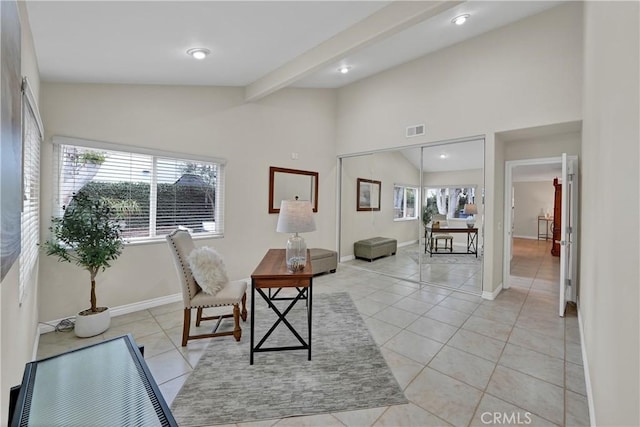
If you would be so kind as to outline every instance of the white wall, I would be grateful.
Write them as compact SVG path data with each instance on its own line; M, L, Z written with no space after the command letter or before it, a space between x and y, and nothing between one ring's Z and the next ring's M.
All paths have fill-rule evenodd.
M418 240L420 230L418 226L419 220L394 221L393 192L394 184L412 185L419 188L420 184L420 175L415 166L404 157L401 152L384 152L348 158L343 159L343 167L341 201L341 240L340 257L353 256L353 245L356 241L379 236L382 237L395 238L399 244ZM380 211L356 211L357 185L357 178L376 180L382 182L381 189Z
M547 181L529 182L516 182L513 184L515 205L513 231L514 237L536 239L538 239L538 233L544 234L546 226L549 238L551 238L551 233L549 223L542 221L538 224L538 216L543 215L550 212L553 219L554 189L552 180Z
M564 153L579 156L581 152L581 132L570 132L568 133L560 133L515 140L511 140L505 143L505 160L520 160L540 158L559 157Z
M502 275L502 223L504 172L504 154L503 141L494 138L494 134L504 130L525 128L549 124L581 120L582 61L582 3L570 2L564 5L421 58L340 89L338 93L338 124L337 137L339 154L356 153L408 144L403 132L406 126L417 123L426 123L427 135L422 138L412 138L412 144L486 134L486 152L485 235L492 236L485 244L485 262L495 268L485 268L484 287L493 290L500 284Z
M0 355L0 424L7 425L7 420L9 393L10 387L21 383L25 363L32 360L37 329L38 317L37 312L39 298L37 284L38 273L36 268L32 282L25 284L26 293L21 304L19 302L19 259L9 271L0 285ZM25 3L18 1L18 10L20 17L22 45L21 54L21 73L29 79L34 95L38 100L40 83L36 57Z
M590 382L593 389L592 425L605 426L640 426L640 381L639 288L640 230L638 218L640 194L639 188L640 140L639 118L640 10L638 2L586 2L584 21L584 108L582 154L582 233L579 302ZM615 212L615 223L625 225L618 233L603 225L612 223L610 210L602 207L618 207Z
M46 237L51 213L52 184L46 177L52 176L52 135L62 135L195 154L227 158L225 200L225 238L200 241L196 244L214 246L224 257L231 279L248 278L268 248L285 246L287 235L276 233L277 214L268 214L269 165L319 172L319 208L316 217L317 231L303 235L309 246L335 249L335 174L335 109L336 105L335 90L285 89L256 103L244 103L242 88L72 84L42 83L42 110L46 133L42 156L43 194L43 233ZM97 276L98 303L113 307L178 293L179 287L167 244L161 242L144 245L129 245L111 268ZM40 319L49 320L71 315L88 306L88 275L74 265L58 263L53 257L41 257L41 298L48 302L40 307ZM291 160L291 151L300 153L300 160Z

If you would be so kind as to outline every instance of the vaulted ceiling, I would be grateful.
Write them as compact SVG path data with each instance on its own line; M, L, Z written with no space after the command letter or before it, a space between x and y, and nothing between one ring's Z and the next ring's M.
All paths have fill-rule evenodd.
M244 87L247 101L258 99L283 87L337 88L427 54L558 5L560 1L206 1L28 1L27 8L42 80L64 82L235 86ZM200 47L212 51L204 60L197 60L186 54L187 49ZM470 15L468 21L459 27L451 19L464 14ZM351 67L346 75L337 71L341 65Z

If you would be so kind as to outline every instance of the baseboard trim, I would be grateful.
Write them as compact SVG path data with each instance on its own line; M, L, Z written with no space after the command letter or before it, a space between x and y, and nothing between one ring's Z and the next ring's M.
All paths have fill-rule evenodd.
M513 238L525 239L534 240L538 240L538 237L536 236L532 236L518 235L514 235ZM543 240L545 239L541 239L539 240Z
M176 302L182 301L182 293L178 293L170 295L142 301L111 308L111 316L114 317L163 305ZM75 314L66 317L45 322L41 322L38 327L38 335L45 333L51 332L55 330L55 325L58 325L62 320L75 317ZM37 352L37 346L35 348Z
M593 390L591 385L591 381L589 371L589 367L585 345L584 332L581 313L579 301L576 304L577 308L579 329L581 344L581 350L583 362L583 366L586 390L587 392L587 400L589 412L590 422L590 426L595 426L595 410L593 398Z
M355 256L353 255L347 255L349 256L344 256L340 258L340 262L345 262L350 261L355 259Z
M37 353L39 345L39 343L40 333L36 333L35 336L33 345L32 350L32 356L31 360L33 361L37 360Z
M398 243L397 247L402 247L409 246L415 244L419 242L419 240L415 239L417 240L414 240Z
M484 299L491 300L495 300L495 299L501 291L503 288L503 283L500 283L494 291L483 291L482 294L482 298Z

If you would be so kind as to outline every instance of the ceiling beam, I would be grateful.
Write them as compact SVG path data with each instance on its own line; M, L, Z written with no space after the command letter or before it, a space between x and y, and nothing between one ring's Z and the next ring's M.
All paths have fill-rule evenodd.
M397 33L465 2L463 1L395 1L350 27L302 54L273 71L245 87L245 101L249 102L258 100L311 74L325 66L338 61L347 55Z

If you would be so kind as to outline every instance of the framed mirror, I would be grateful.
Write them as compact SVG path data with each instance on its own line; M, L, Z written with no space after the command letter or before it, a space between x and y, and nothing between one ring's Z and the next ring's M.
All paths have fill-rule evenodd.
M313 208L313 212L318 212L318 172L300 170L275 167L270 167L269 192L269 213L280 213L281 200L294 200L297 196L299 200L305 200L310 202Z

